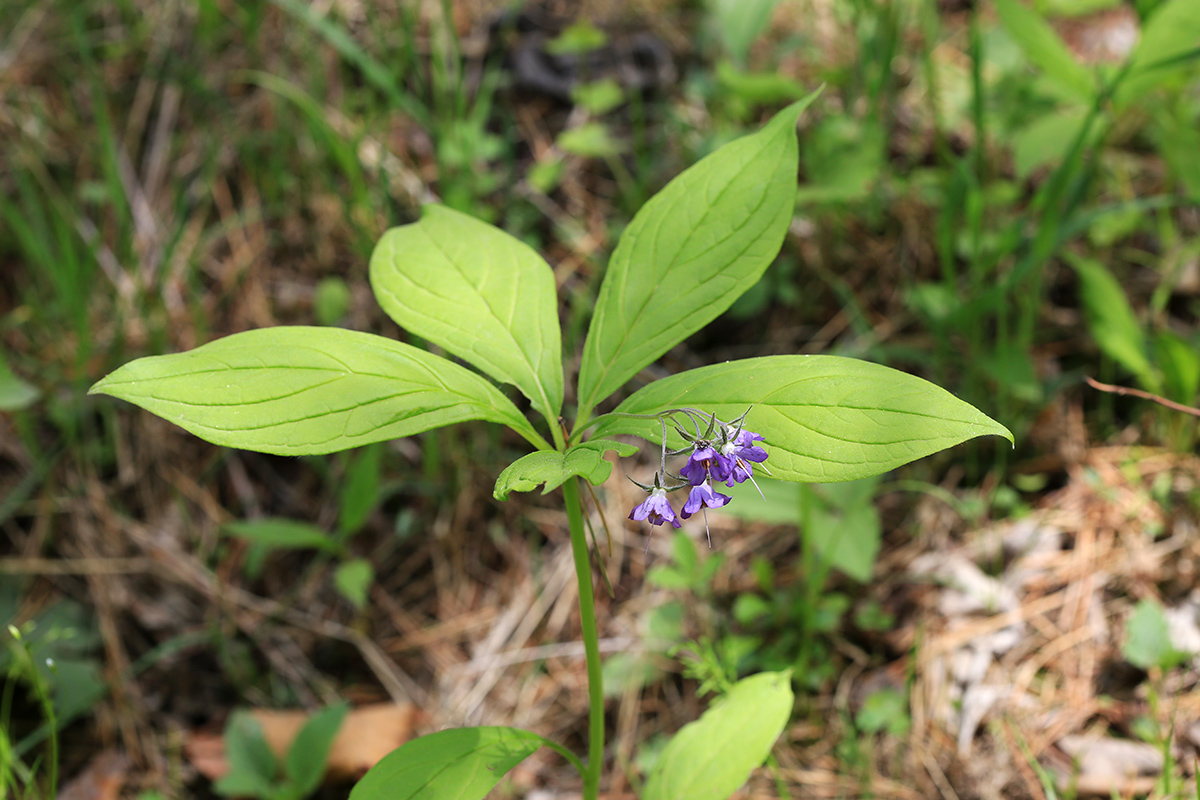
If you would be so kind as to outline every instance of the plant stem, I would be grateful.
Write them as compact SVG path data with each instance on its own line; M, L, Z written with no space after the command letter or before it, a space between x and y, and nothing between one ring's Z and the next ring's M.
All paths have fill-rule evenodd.
M583 774L583 800L596 800L603 758L605 733L604 726L604 696L590 561L577 484L574 478L561 484L568 518L571 542L577 576L582 635L585 651L589 693L589 740L587 766Z

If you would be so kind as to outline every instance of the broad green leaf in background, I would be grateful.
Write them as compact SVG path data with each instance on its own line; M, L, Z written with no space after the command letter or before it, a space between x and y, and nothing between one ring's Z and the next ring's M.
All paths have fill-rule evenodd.
M215 444L281 455L300 455L328 453L417 433L466 420L477 419L505 423L539 447L543 441L511 402L484 378L458 365L423 350L374 335L335 328L284 326L233 334L184 353L137 359L108 375L89 390L127 400Z
M1156 66L1200 50L1200 5L1194 0L1167 0L1159 4L1142 29L1139 41L1131 56L1131 67L1129 75L1116 92L1115 103L1119 108L1136 101L1156 86L1196 62L1185 58L1169 67Z
M678 407L699 408L729 422L749 410L745 427L763 435L770 457L766 464L776 478L793 481L828 482L851 480L878 474L976 437L995 434L1012 441L1012 435L1006 428L952 394L920 378L877 364L843 357L791 355L754 358L703 367L656 381L633 394L596 425L593 435L634 434L655 442L660 435L657 421L622 417L618 413L651 414ZM668 439L673 447L684 445L677 435Z
M860 582L865 583L871 581L882 532L880 520L873 499L878 476L829 485L803 484L798 487L801 495L809 495L801 500L808 513L801 516L802 536L806 546L813 547L822 560Z
M802 149L802 155L807 181L798 188L795 199L798 204L849 202L858 201L867 197L878 180L886 164L887 135L879 121L860 121L847 117L834 116L827 118L807 132Z
M1084 102L1091 101L1096 91L1096 83L1085 67L1077 62L1067 47L1050 26L1036 11L1016 0L995 0L996 11L1006 30L1020 46L1028 58L1048 77Z
M351 800L481 800L509 770L546 743L542 737L524 730L505 727L475 727L445 730L409 741L379 761L355 786L349 795Z
M595 486L602 483L611 475L612 463L601 457L604 452L612 450L625 457L637 452L638 448L634 445L603 439L593 439L569 448L566 452L550 451L538 451L522 457L505 468L498 477L494 489L494 498L504 501L512 491L529 492L544 484L543 494L550 492L572 477L582 476Z
M370 587L374 581L374 570L370 562L365 559L353 559L344 562L338 566L334 574L334 584L339 593L361 610L366 606Z
M562 354L555 279L548 264L529 246L498 228L443 206L426 205L419 222L390 229L378 242L370 260L370 278L373 291L384 310L403 328L441 346L497 380L515 385L552 424L560 415L563 395Z
M330 552L339 552L340 546L327 532L312 524L283 518L264 518L232 522L223 526L223 530L228 534L244 540L249 543L275 549L318 549Z
M675 178L637 213L623 233L606 270L585 343L579 380L579 420L585 420L595 406L645 366L724 311L759 278L778 253L791 220L798 162L798 148L795 129L799 115L815 97L815 93L783 110L759 132L727 144Z
M710 14L710 28L722 45L738 64L744 64L750 47L767 26L772 12L781 0L708 0L707 4Z
M724 800L746 782L752 770L765 761L790 716L793 703L790 672L757 674L739 681L697 720L684 726L670 741L656 762L649 776L643 796L645 800Z
M1146 389L1157 392L1159 382L1155 369L1148 359L1146 338L1122 287L1108 269L1098 260L1076 255L1068 251L1064 255L1078 275L1080 298L1090 331L1101 351L1135 375Z
M1015 132L1012 138L1014 165L1018 177L1025 180L1033 170L1040 167L1058 163L1069 154L1087 115L1086 109L1081 106L1072 106L1037 117L1028 125ZM1099 127L1091 126L1092 140L1099 132Z
M342 702L324 708L311 716L292 742L284 762L285 773L290 782L292 797L305 799L317 789L325 772L331 747L349 707L347 703Z

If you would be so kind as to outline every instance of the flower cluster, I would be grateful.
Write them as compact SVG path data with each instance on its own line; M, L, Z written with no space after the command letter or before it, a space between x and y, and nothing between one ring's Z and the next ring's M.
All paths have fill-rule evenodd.
M664 434L662 466L655 475L653 486L634 482L649 493L649 497L632 510L628 519L649 522L653 525L669 523L676 528L680 527L680 518L687 519L701 510L722 508L733 498L714 490L714 484L722 483L729 487L747 480L753 481L754 464L760 464L768 458L768 452L756 443L763 441L762 435L743 429L745 414L730 423L721 422L715 416L691 409L677 409L662 415ZM680 451L666 451L666 419L676 414L685 414L697 431L692 435L676 424L675 430L689 442L689 446ZM665 456L689 453L687 461L676 476L666 471ZM677 516L666 494L689 486L688 498ZM676 485L665 485L667 478L681 481ZM701 423L708 428L702 435L699 431Z

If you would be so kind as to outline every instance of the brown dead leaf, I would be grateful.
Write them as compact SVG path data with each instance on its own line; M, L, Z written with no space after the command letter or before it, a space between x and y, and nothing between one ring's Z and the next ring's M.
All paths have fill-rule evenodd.
M109 750L96 755L80 774L64 785L58 793L57 800L118 800L125 781L130 760L121 752Z
M327 766L327 779L344 780L360 777L386 755L412 737L414 728L425 716L412 704L388 704L364 706L350 711L346 716L332 746ZM273 752L281 759L285 756L292 742L311 715L303 711L276 711L259 709L251 711L262 727L265 739ZM222 737L213 733L196 732L190 736L185 749L188 759L196 769L211 780L217 780L228 772Z

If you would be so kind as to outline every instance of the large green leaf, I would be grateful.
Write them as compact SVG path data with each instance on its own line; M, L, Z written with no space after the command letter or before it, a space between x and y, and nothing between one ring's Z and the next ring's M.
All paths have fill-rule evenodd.
M531 491L544 483L543 494L550 492L572 477L581 475L594 485L602 484L611 474L612 464L603 458L604 451L613 450L623 457L631 455L638 450L636 446L612 440L602 439L593 439L576 445L565 452L550 450L537 451L522 457L505 468L497 479L494 489L494 498L504 501L512 491Z
M585 420L591 409L649 363L720 314L757 281L778 253L792 217L799 159L795 128L800 113L816 97L815 93L780 112L762 131L729 143L679 175L641 209L624 232L607 268L585 343L579 380L579 420Z
M402 327L441 346L498 380L517 386L552 424L559 417L563 396L563 371L556 287L551 269L535 251L507 233L467 215L442 206L427 205L417 223L391 229L378 241L370 261L370 280L377 299L388 314Z
M512 403L482 377L454 363L414 347L370 334L333 328L283 326L235 334L183 353L138 359L114 371L89 390L129 401L182 427L201 438L220 445L284 455L327 453L409 435L465 420L480 419L507 424L534 442L541 439Z
M1068 48L1044 19L1033 10L1017 0L995 0L996 10L1004 27L1022 49L1027 57L1048 77L1082 101L1091 101L1096 91L1096 83L1085 67L1075 60Z
M790 716L793 700L789 672L758 674L741 680L697 720L683 727L666 746L651 771L643 796L645 800L724 800L746 782L752 770L764 762Z
M728 422L750 409L745 427L763 435L770 457L765 464L775 477L791 481L834 482L872 476L978 436L997 435L1012 440L1011 432L976 409L926 380L877 364L843 357L794 355L755 358L708 366L659 380L634 393L600 421L592 435L635 434L656 442L662 437L659 421L622 417L618 413L651 414L678 407L698 408ZM673 433L668 444L682 447L683 441Z
M545 743L541 736L523 730L505 727L471 727L445 730L409 741L379 761L355 786L349 795L351 800L481 800L509 770Z

